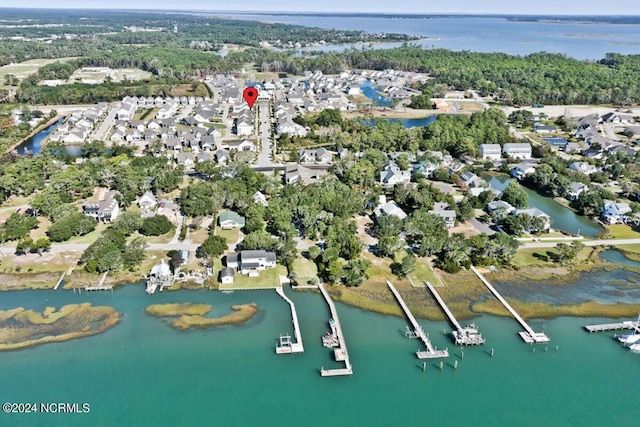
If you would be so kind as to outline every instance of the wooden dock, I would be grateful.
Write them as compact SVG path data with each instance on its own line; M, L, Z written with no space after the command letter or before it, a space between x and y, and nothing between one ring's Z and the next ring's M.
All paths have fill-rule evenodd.
M447 306L434 287L427 281L425 283L442 309L456 330L452 333L456 345L481 345L485 343L485 340L474 325L469 325L463 328L459 323Z
M589 333L610 331L617 330L631 330L636 332L640 334L640 314L638 318L635 322L633 321L626 321L614 323L588 325L584 327Z
M294 303L286 295L282 287L277 287L276 291L290 306L292 317L292 321L294 330L295 342L292 342L290 336L281 336L279 345L276 348L276 353L281 354L302 353L304 350L302 340L296 309Z
M57 290L62 283L67 273L67 271L64 271L54 287L53 290Z
M334 349L334 354L336 361L343 362L345 363L345 368L333 369L326 370L322 367L321 372L321 376L333 376L352 375L353 373L352 367L349 358L346 344L334 302L322 284L317 285L330 308L331 317L330 324L333 334L338 342L338 347Z
M88 286L83 289L86 291L112 291L114 287L107 285L109 286L105 286L104 283L106 279L107 275L106 271L101 278L97 286Z
M415 353L419 359L444 358L449 356L448 349L440 350L433 346L428 337L420 326L404 301L396 289L391 282L387 280L388 287L394 295L412 326L414 330L414 336L422 341L425 345L427 349L426 351L419 351Z
M526 330L518 333L526 343L543 343L551 341L544 333L536 333L514 309L510 305L500 294L484 277L473 265L471 269L492 293L505 307L522 326Z

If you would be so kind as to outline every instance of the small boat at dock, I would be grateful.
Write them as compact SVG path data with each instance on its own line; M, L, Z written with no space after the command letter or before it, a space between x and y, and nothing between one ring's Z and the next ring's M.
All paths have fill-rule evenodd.
M640 342L640 334L625 334L620 336L616 339L622 343L626 345L630 344L634 344Z

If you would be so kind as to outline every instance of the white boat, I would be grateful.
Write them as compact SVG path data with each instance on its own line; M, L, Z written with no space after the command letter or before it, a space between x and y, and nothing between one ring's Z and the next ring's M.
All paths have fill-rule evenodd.
M618 339L621 343L626 344L634 344L640 341L640 334L626 334L618 337Z
M629 347L631 351L635 352L636 353L640 353L640 343L636 344L634 344Z

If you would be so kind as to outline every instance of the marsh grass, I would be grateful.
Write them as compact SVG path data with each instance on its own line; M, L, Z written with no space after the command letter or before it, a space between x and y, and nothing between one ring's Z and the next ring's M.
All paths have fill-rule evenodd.
M184 315L170 323L172 327L186 330L193 327L200 328L206 328L229 324L239 325L245 322L252 318L257 313L259 309L258 305L254 303L238 305L232 306L233 312L225 316L216 318L210 318L199 315Z
M92 335L98 334L116 325L120 319L120 313L111 307L102 306L94 307L89 303L62 306L58 312L53 307L49 307L40 313L20 308L0 312L0 351L15 350L52 342L60 342Z
M151 305L146 308L145 311L148 315L160 317L164 317L188 315L195 315L202 316L210 312L212 307L206 304L186 303L170 303L168 304L161 304Z
M561 316L590 317L625 318L634 318L640 310L640 304L626 304L622 303L614 304L603 304L593 301L577 304L552 305L547 303L537 302L525 302L511 299L507 299L509 303L518 313L523 319L544 318L553 318ZM475 303L472 307L473 311L477 313L485 313L500 316L510 316L510 314L498 300L494 299L487 299L486 301Z

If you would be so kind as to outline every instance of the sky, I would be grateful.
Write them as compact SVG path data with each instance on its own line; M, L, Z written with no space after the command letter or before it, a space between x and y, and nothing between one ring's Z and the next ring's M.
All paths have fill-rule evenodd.
M178 2L174 0L96 0L1 0L2 7L57 8L92 8L184 10L284 11L299 12L342 12L423 14L434 13L463 13L472 14L479 13L569 15L640 15L640 2L636 0L609 0L605 1L585 0L537 0L533 1L501 0L456 0L452 2L427 0L261 0L235 0L231 2L215 0L183 0Z

